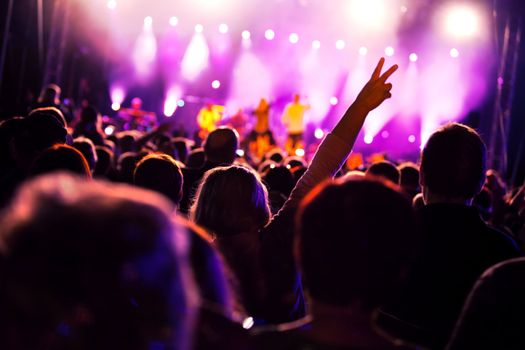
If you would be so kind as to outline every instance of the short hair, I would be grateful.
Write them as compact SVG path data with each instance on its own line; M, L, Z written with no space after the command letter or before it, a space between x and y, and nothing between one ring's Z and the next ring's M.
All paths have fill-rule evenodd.
M114 158L114 153L108 147L104 146L95 146L97 157L97 162L95 168L94 175L96 176L105 177L109 172L111 170Z
M98 111L92 106L87 106L82 109L80 113L80 121L84 123L90 124L94 124L98 121L99 115Z
M397 185L399 184L400 173L396 166L392 163L388 161L379 161L370 165L366 171L366 175L371 174L375 176L380 176L392 182Z
M276 191L282 194L287 198L289 196L295 185L294 177L289 168L285 166L275 166L270 168L263 177L263 180L267 187L269 191Z
M236 157L236 152L239 146L239 138L237 133L234 129L226 127L220 127L209 134L206 139L204 145L204 152L208 160L214 162L226 165L232 164Z
M29 113L29 115L40 114L47 114L52 116L57 119L58 122L65 128L67 128L67 122L65 117L62 111L59 109L55 107L40 107L42 108L37 108L33 110Z
M59 171L66 172L70 172L75 174L84 176L86 178L91 178L91 172L88 164L85 158L81 152L75 148L68 145L57 144L42 152L34 161L32 164L29 172L31 176L35 176Z
M40 152L56 144L66 144L67 130L56 118L56 117L47 113L39 113L41 112L31 114L24 118L20 129L14 139L17 149L27 154L36 153Z
M154 153L156 154L150 154L139 161L134 171L134 181L135 185L158 192L170 199L175 205L178 205L182 197L183 179L182 171L176 161L171 156L164 154Z
M409 201L389 183L379 179L362 178L348 179L342 178L334 182L325 182L313 190L303 201L297 216L296 256L302 269L306 288L313 300L330 305L347 306L359 300L366 307L377 307L393 295L402 282L402 277L413 261L417 252L418 242L414 216Z
M432 193L448 197L470 199L474 197L480 190L485 180L486 160L486 147L479 135L473 128L457 123L450 123L435 131L431 136L422 151L420 172L421 172L422 185Z
M92 140L86 137L81 136L73 139L73 147L79 150L84 156L87 162L92 173L94 172L98 158L95 148L95 146Z
M233 165L228 167L218 167L206 172L197 190L194 203L191 209L191 216L194 222L218 236L230 236L257 230L265 226L270 218L270 212L267 189L263 184L255 171L242 166Z
M188 334L188 316L192 306L191 298L195 293L187 268L184 233L170 220L170 207L164 199L154 193L127 186L92 181L86 182L65 174L56 174L41 177L24 185L4 217L0 229L0 252L7 265L2 270L3 286L1 324L9 323L8 330L0 329L0 345L15 341L15 348L40 348L44 346L58 349L83 347L141 349L150 347L152 343L163 344L165 348L176 348ZM25 335L31 330L31 338Z

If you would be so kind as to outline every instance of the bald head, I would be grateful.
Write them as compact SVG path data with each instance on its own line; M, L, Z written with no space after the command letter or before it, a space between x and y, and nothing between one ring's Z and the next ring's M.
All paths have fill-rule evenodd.
M206 139L204 146L204 152L207 160L215 163L226 164L232 164L234 161L236 156L236 152L238 148L238 135L236 131L230 128L222 127L211 132Z

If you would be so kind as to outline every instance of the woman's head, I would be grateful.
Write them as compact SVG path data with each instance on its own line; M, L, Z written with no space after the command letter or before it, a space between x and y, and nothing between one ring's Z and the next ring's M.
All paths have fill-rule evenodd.
M228 236L260 229L268 223L270 215L267 190L260 180L259 176L253 170L236 165L227 167L220 167L207 171L197 191L191 213L193 220L198 224L206 228L218 236Z

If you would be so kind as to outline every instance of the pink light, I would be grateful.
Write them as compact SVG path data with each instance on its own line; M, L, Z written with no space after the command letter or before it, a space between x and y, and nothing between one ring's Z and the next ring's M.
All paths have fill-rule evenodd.
M219 32L223 34L226 34L228 32L229 28L227 24L223 23L219 25Z
M121 105L124 100L125 96L125 92L123 88L120 86L114 86L110 88L110 96L112 103L112 109L116 111L119 110Z
M194 29L196 33L202 33L204 30L204 26L202 24L199 24L195 25Z
M183 57L181 65L182 75L186 80L192 81L196 79L200 74L204 70L208 67L209 61L209 56L210 52L208 46L204 37L201 33L197 32L194 35Z
M390 135L388 131L386 130L384 130L383 132L382 130L381 137L385 139L389 137Z
M321 42L319 40L316 40L312 41L312 48L317 50L318 49L321 47Z
M304 157L305 153L305 150L300 148L299 148L295 150L295 155L299 157Z
M174 17L170 17L169 22L170 26L174 27L177 26L179 21L178 18L173 16Z
M459 52L456 48L452 48L449 53L452 58L458 58L459 56Z
M107 5L108 9L113 10L117 7L117 2L115 0L111 0L107 2Z
M418 59L418 55L415 53L411 53L409 56L409 60L412 62L416 62Z
M245 30L241 33L242 39L247 40L248 40L251 38L251 34L250 31L246 30Z
M319 140L323 138L324 136L324 131L322 129L318 128L317 127L314 133L314 137Z
M275 37L275 32L271 29L267 29L265 32L265 38L268 40L273 40Z
M337 105L339 101L337 97L333 96L330 99L330 104L333 106Z
M104 131L107 136L111 136L114 132L115 130L115 126L111 125L109 125L105 127Z
M111 107L113 111L117 111L121 108L121 104L117 102L113 102L111 106Z
M407 6L403 5L400 9L402 13L406 13L408 10Z
M343 50L345 48L346 44L344 40L338 39L340 40L337 40L335 45L338 50Z
M211 84L212 88L215 89L219 89L221 85L221 82L218 80L214 80Z
M291 33L289 36L289 42L293 44L295 44L299 41L299 37L298 34L294 33Z
M416 140L416 139L415 135L410 135L408 138L408 140L410 143L414 143Z
M359 55L364 56L366 56L368 52L368 49L365 47L363 46L359 48Z
M144 18L144 27L146 28L150 28L152 26L153 22L153 18L150 16L148 16Z
M385 52L384 50L386 56L390 57L394 55L395 51L393 47L391 46L389 46L385 48Z
M181 94L181 89L177 86L173 86L168 90L164 104L164 115L167 117L172 117L176 110L178 106L178 101Z
M373 142L374 138L372 135L367 134L366 136L365 134L364 140L365 144L371 144Z

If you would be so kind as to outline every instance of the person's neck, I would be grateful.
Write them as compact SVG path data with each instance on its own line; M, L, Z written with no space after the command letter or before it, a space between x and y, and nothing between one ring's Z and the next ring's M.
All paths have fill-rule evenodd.
M369 310L357 304L345 307L330 305L312 301L311 308L311 312L313 319L311 327L307 332L307 337L317 342L339 346L349 346L362 349L370 349L387 348L394 345L386 339L382 337L375 327L373 322L374 314L374 310Z

